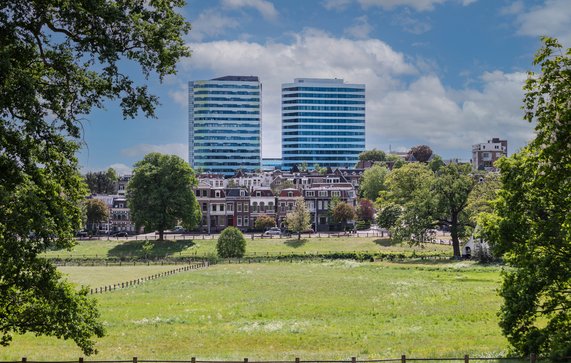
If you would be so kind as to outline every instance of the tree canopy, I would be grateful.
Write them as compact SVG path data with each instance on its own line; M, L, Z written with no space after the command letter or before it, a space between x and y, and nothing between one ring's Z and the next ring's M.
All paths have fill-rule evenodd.
M370 150L366 150L360 153L359 156L359 160L362 161L377 161L381 162L386 160L386 155L384 151L380 150L378 150L374 148L374 149Z
M183 1L133 1L113 2L80 0L42 1L3 0L0 4L0 164L0 293L0 344L9 344L12 334L29 332L72 339L87 355L95 352L93 338L104 334L95 303L87 297L86 290L77 291L67 283L51 264L37 255L51 248L68 248L74 244L73 234L81 225L80 204L88 192L78 172L76 153L82 141L81 120L95 107L102 107L104 100L119 100L124 117L133 117L141 111L148 116L153 116L158 99L149 93L145 85L137 84L121 69L127 63L139 64L145 77L157 74L160 79L174 72L178 59L189 54L182 37L191 27L175 9L183 5Z
M372 200L376 200L379 195L379 192L385 189L385 179L389 171L386 167L376 164L370 168L366 169L364 173L361 181L359 187L360 193L364 198Z
M374 218L375 211L373 202L370 200L365 198L361 198L358 203L358 207L356 210L357 216L360 220L368 222L372 222Z
M500 294L504 300L500 313L500 325L504 334L518 353L525 354L535 353L558 358L571 356L571 263L571 177L571 48L564 51L559 43L551 38L543 38L543 47L535 54L534 65L541 65L541 74L530 73L524 87L525 92L524 103L525 119L535 123L536 137L529 145L510 157L501 159L495 164L499 168L502 186L493 205L493 212L484 215L481 220L485 237L492 245L494 253L503 257L504 261L513 268L504 271Z
M429 146L425 145L418 145L413 147L409 150L407 159L410 161L427 162L429 161L431 157L433 152L431 148Z
M345 230L346 225L348 221L356 218L356 213L354 207L349 204L345 202L340 202L335 205L332 211L332 219L337 223L342 223L342 230Z
M274 227L276 226L276 222L274 218L268 215L264 214L263 214L258 217L257 217L255 222L254 225L255 229L260 230L265 230L269 228Z
M97 224L104 222L108 220L110 215L108 206L105 202L99 199L89 199L85 201L86 207L87 227L95 234L97 231Z
M238 228L234 227L226 227L221 233L217 241L216 248L218 257L225 258L240 258L244 256L246 249L246 241L242 233Z
M85 180L89 189L92 194L113 194L117 192L117 184L118 176L113 168L109 168L106 172L88 172L85 176Z
M184 160L177 156L157 153L149 153L142 160L136 163L132 178L128 182L127 197L132 219L138 227L143 226L146 231L158 231L160 240L164 239L163 234L166 229L173 228L181 221L182 226L189 230L194 229L201 218L201 212L193 189L198 183L190 166Z

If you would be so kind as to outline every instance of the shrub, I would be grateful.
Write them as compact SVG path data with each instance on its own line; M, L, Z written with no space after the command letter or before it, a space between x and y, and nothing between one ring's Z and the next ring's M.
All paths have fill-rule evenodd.
M223 230L218 240L216 245L217 253L220 258L240 258L244 256L246 247L246 241L241 231L234 227L228 227Z
M371 225L369 221L368 221L361 220L357 221L355 228L358 230L364 230L369 229Z

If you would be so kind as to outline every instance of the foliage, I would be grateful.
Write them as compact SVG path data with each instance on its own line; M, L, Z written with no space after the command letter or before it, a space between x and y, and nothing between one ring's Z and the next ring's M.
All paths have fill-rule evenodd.
M363 173L363 176L359 186L361 196L368 199L372 200L376 200L379 194L379 192L385 189L385 179L389 171L385 166L378 165L374 165Z
M502 185L492 213L486 214L481 219L486 239L491 243L495 254L501 256L513 268L505 271L500 293L504 300L500 313L500 325L506 337L519 354L535 353L559 358L571 355L571 316L570 312L571 300L571 215L571 145L571 48L564 53L560 44L552 38L543 38L544 45L536 54L534 65L541 65L541 74L531 73L524 87L526 93L524 99L525 120L536 123L536 137L529 145L510 157L500 159L496 165L500 170Z
M174 8L183 5L182 1L121 2L53 0L39 1L4 0L0 4L0 59L1 64L0 101L0 257L0 320L1 344L9 344L11 332L31 332L41 335L52 335L74 340L86 355L95 352L92 338L103 333L94 304L83 291L77 292L63 280L53 267L36 255L49 249L70 247L74 244L73 234L81 225L80 205L87 192L78 171L76 153L82 140L80 120L95 107L101 107L106 99L119 99L124 117L135 117L140 110L152 117L158 99L148 93L146 86L139 86L121 71L121 66L128 62L139 64L147 77L156 72L160 78L174 73L178 58L190 55L181 36L191 27Z
M372 201L368 199L363 198L359 200L359 204L357 209L356 211L358 219L360 220L369 222L373 221L375 212L374 206Z
M434 172L437 172L441 168L446 165L440 156L435 154L432 157L428 163L430 169Z
M407 163L398 155L392 154L388 154L386 157L386 163L391 170L393 169L397 169L401 167Z
M366 150L360 153L359 156L359 160L362 161L385 161L386 159L386 155L384 151L375 149L370 150Z
M91 231L97 232L97 224L107 221L109 218L109 209L106 203L99 199L94 198L85 200L86 209L87 225L90 226Z
M90 193L95 194L115 194L117 191L117 184L118 176L113 168L109 168L106 172L88 172L85 176L85 181L89 189Z
M356 217L356 213L354 207L349 204L345 202L341 202L336 204L332 211L332 216L333 220L337 223L342 223L342 230L345 230L346 223L350 220L354 220Z
M164 231L175 227L181 221L182 226L189 230L195 228L201 218L201 212L193 190L197 183L194 173L186 161L175 155L166 155L158 153L149 153L140 161L135 164L133 176L129 181L127 191L127 197L132 219L138 227L144 226L147 231L158 231L160 240L162 240Z
M466 209L468 213L473 220L477 220L478 216L482 213L488 213L493 211L492 202L497 197L497 193L502 185L498 174L493 172L484 172L484 174L476 176L479 179L469 196Z
M298 240L302 239L301 238L301 233L306 230L310 228L311 224L311 217L303 198L298 198L295 203L293 211L289 213L287 213L285 221L288 229L293 232L298 233Z
M357 220L355 227L356 230L365 230L369 229L371 225L370 221Z
M216 246L217 253L218 257L223 258L240 258L244 256L246 249L246 241L242 233L238 228L234 227L226 227L221 233L218 239Z
M401 214L401 208L399 205L392 203L385 203L378 213L377 216L377 223L379 227L389 229L395 227L398 220Z
M469 195L475 184L469 165L450 164L443 167L435 174L424 163L410 163L390 173L387 179L388 192L382 193L380 200L381 205L387 202L397 204L401 209L400 215L394 225L392 232L395 239L400 240L408 239L413 243L429 242L432 238L432 230L438 226L446 226L450 227L454 256L458 258L461 257L460 244L460 238L465 237L471 231L466 227L473 227L475 223L470 217L466 209Z
M279 194L283 189L294 188L296 188L295 187L294 183L290 180L289 180L285 179L287 180L282 180L280 184L273 187L272 186L272 191L274 195L279 195Z
M433 153L432 149L429 146L425 145L418 145L413 147L409 150L407 159L410 161L414 161L423 162L425 163L429 161Z
M327 173L328 170L327 167L322 167L317 163L315 163L313 168L315 171L322 175L328 174Z
M268 215L263 214L256 218L255 225L254 223L254 228L258 230L265 230L269 228L274 227L276 226L276 222L274 218Z

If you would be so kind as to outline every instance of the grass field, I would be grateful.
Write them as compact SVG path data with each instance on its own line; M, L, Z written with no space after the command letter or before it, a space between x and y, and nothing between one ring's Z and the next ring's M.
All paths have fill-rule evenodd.
M100 352L94 359L130 359L136 355L140 359L189 359L193 356L203 359L225 359L292 360L296 357L303 359L392 358L405 354L410 357L461 357L465 354L475 357L505 355L506 343L498 328L496 315L500 302L496 292L499 282L499 268L483 267L468 262L424 263L360 263L345 261L321 262L214 265L206 269L183 273L148 282L135 287L97 295L107 333L96 345ZM77 359L82 354L73 344L56 339L26 335L17 337L11 346L0 348L0 360L17 360L24 356L31 360ZM141 266L137 269L122 267L102 268L95 281L110 281L119 276L149 275L150 271ZM82 283L92 281L93 267L63 268L74 281Z
M410 253L414 251L416 255L429 254L441 254L447 256L452 256L452 247L445 245L427 244L423 246L412 247L405 243L393 243L390 239L371 237L341 237L321 238L314 237L310 238L302 238L299 242L296 238L288 239L271 238L247 240L246 255L251 256L289 254L347 252L373 252L396 253ZM88 240L79 242L71 251L63 250L47 252L45 256L62 258L71 257L97 257L101 258L114 257L142 257L146 253L143 248L146 241L142 240L119 241L115 240ZM148 241L153 247L150 253L151 256L205 256L215 253L216 240L200 239L193 240L188 239L173 241Z

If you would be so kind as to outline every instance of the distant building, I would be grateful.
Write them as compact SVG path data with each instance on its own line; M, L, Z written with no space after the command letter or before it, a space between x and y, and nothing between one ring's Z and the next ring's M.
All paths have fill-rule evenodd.
M189 163L195 169L213 173L220 173L228 176L233 175L239 169L246 171L253 171L261 169L261 85L257 76L226 76L209 80L199 80L189 82Z
M322 167L332 167L353 168L358 160L358 156L365 148L365 84L347 84L341 79L323 79L301 78L295 79L293 83L282 84L282 151L283 169L290 170L296 165L306 163L310 169L316 164Z
M476 144L472 145L472 168L475 170L495 171L494 162L503 156L507 156L508 152L507 150L508 146L507 140L501 140L498 138L494 138L484 143Z
M281 158L262 158L262 170L265 171L280 170L282 169L282 165L283 163Z

